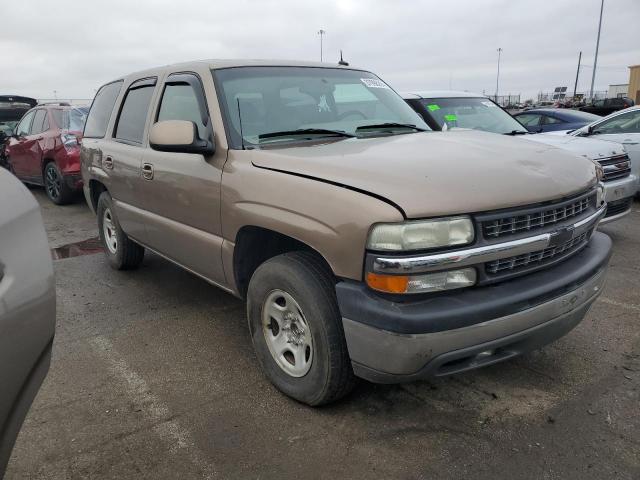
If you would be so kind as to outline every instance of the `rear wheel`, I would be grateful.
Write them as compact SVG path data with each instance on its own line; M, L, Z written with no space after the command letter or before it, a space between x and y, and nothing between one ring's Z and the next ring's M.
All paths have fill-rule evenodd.
M333 276L322 260L311 252L291 252L273 258L260 265L252 277L248 289L247 308L249 324L256 355L265 374L276 387L289 396L308 405L317 406L335 401L349 393L355 383L335 293Z
M144 257L144 247L143 247L129 239L120 226L114 210L112 200L108 192L103 192L98 199L97 212L99 235L105 251L108 261L113 268L119 270L133 269L139 266Z
M50 162L45 165L43 176L43 181L46 194L52 202L58 205L62 205L70 203L73 198L73 191L66 183L62 175L55 162Z

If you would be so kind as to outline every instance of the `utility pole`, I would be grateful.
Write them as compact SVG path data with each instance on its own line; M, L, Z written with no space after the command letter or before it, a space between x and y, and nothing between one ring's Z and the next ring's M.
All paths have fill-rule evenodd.
M573 98L575 99L577 91L577 87L580 70L581 60L582 51L579 52L579 57L577 70L575 83L574 87Z
M498 103L499 84L500 64L500 60L501 56L502 48L497 48L498 53L497 72L496 86L495 99L496 103Z
M601 30L603 11L604 0L601 0L601 6L599 22L597 38L595 54L594 61L592 76L590 91L590 95L591 101L593 101L594 85L596 73L597 62L599 46Z
M320 35L320 60L322 63L323 59L323 35L326 34L326 31L322 29L321 29L316 33Z

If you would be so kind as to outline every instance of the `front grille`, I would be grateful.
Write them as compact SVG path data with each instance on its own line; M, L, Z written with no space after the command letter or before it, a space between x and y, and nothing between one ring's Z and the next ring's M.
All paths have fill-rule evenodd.
M496 239L505 236L537 229L549 226L570 218L577 217L588 210L592 204L595 206L595 195L584 195L576 199L525 210L520 214L513 212L502 217L490 219L482 222L484 236L489 239Z
M585 245L590 237L591 231L589 230L560 245L533 252L528 253L489 262L485 264L485 270L488 275L495 275L504 272L510 272L529 267L537 267L568 256L580 249Z
M624 199L615 201L607 203L607 208L605 218L620 214L626 211L631 208L631 204L633 200L633 198Z
M600 165L603 167L604 173L603 181L606 182L626 177L630 175L631 171L631 166L629 158L626 154L600 160L599 161Z

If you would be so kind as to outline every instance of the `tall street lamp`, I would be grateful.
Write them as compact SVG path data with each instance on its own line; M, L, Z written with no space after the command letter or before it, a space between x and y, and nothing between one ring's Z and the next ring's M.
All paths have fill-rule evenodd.
M500 64L500 60L501 56L502 48L498 48L497 50L498 54L497 71L496 87L495 98L496 103L498 102L499 84Z
M601 6L598 29L596 46L594 62L592 76L590 91L590 98L593 99L594 87L598 55L599 46L601 29L602 22L603 10L604 0L601 0Z
M321 29L316 33L320 35L320 60L322 63L323 59L323 35L326 34L326 31L322 29Z

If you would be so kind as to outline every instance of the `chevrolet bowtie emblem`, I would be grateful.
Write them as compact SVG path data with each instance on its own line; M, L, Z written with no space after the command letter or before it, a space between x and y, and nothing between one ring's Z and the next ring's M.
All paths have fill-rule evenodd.
M552 233L550 239L549 246L552 247L562 245L572 240L574 236L574 226L570 226L558 230Z

